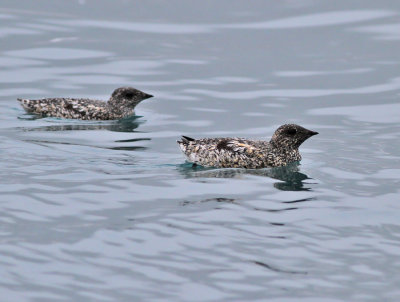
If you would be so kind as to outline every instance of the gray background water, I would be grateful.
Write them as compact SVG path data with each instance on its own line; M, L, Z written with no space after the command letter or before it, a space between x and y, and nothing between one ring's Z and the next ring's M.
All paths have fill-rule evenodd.
M400 130L400 59L400 1L294 1L123 1L27 1L1 0L0 9L0 301L354 301L400 301L400 224L399 220ZM197 137L220 136L269 137L278 126L289 121L321 133L302 145L303 160L298 167L257 171L193 169L185 161L175 142L181 134ZM48 118L38 119L24 113L16 101L17 97L75 96L107 99L115 87L130 85L157 96L140 104L137 109L138 119L121 122L86 122Z

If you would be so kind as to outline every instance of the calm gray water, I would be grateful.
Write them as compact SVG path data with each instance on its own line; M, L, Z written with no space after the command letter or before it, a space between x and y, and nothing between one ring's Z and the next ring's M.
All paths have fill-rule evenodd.
M400 297L400 126L400 1L293 1L127 1L123 0L69 1L21 1L1 0L0 9L0 301L75 301L329 301L399 301ZM320 132L301 147L303 159L300 166L257 171L193 168L186 163L175 142L181 134L197 137L210 136L238 136L268 139L278 126L289 121ZM16 101L17 97L37 98L55 96L88 97L107 99L115 87L130 85L157 96L140 104L137 109L138 118L117 122L88 122L50 118L38 119L25 113Z

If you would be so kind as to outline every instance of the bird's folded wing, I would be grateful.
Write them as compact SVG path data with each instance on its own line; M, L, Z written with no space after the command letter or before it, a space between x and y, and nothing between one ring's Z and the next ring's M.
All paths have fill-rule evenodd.
M227 140L222 140L217 144L216 148L220 150L228 151L236 153L250 155L254 153L257 149L256 147L250 144L250 142L240 139L231 139Z

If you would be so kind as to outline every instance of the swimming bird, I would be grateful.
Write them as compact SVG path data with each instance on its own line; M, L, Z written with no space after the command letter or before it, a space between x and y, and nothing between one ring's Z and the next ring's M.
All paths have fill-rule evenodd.
M44 116L73 119L90 120L110 120L121 119L133 115L135 106L142 101L153 96L131 87L121 87L114 90L108 102L97 100L77 98L46 98L33 100L29 99L18 99L25 110L30 113L38 114Z
M318 133L294 124L286 124L279 127L273 135L270 141L254 140L239 138L212 138L194 139L183 135L181 141L177 141L181 149L189 161L193 163L208 167L235 168L242 168L255 169L260 168L284 166L292 162L301 161L301 156L298 149L303 142L312 136Z

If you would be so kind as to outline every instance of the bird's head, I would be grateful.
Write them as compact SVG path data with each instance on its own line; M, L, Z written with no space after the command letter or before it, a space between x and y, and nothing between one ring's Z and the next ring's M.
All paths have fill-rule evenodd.
M137 104L146 99L153 97L152 95L143 92L137 89L130 87L122 87L115 89L111 96L109 103L110 102L111 102L113 106L129 107L134 108Z
M275 132L270 141L274 146L279 147L291 149L296 149L306 140L312 136L318 134L318 132L312 131L298 125L294 124L286 124L279 127Z

